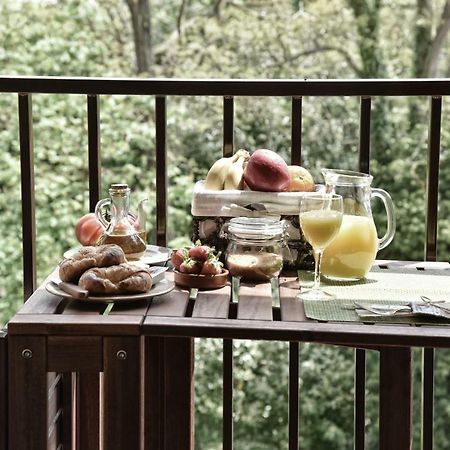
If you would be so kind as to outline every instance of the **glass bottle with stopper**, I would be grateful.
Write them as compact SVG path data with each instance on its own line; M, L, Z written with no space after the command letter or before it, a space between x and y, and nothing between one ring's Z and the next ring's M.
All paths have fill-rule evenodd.
M104 225L106 229L97 241L97 245L108 244L117 244L122 248L128 260L138 259L144 254L146 247L142 234L139 229L145 224L140 223L145 217L138 217L132 224L130 220L134 217L129 213L130 197L130 189L127 184L111 184L109 191L110 198L103 199L98 202L95 209L95 213L99 221ZM102 211L108 204L110 207L110 222L107 222ZM140 202L139 211L142 208L144 200Z

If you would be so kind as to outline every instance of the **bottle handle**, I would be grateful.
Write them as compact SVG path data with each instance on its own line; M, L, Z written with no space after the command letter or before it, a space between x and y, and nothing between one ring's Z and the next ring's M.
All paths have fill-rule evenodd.
M102 214L102 209L106 206L111 204L111 200L110 198L106 198L97 202L95 209L95 214L98 221L106 228L110 225L109 224L104 218Z
M391 197L388 192L382 189L376 188L372 188L372 197L378 198L382 200L387 216L387 229L385 235L380 239L378 239L378 249L380 250L388 246L392 241L395 235L396 223L394 205Z

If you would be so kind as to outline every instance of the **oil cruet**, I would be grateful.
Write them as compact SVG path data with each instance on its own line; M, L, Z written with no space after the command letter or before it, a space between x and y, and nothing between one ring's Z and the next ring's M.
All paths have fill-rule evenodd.
M322 169L322 173L325 179L325 188L327 192L339 194L343 197L344 216L339 233L324 251L322 263L322 274L334 279L357 280L365 277L373 265L378 250L385 248L393 239L395 232L395 220L394 207L391 197L385 190L371 187L373 177L368 174L346 170ZM378 198L382 200L386 211L387 219L387 227L385 235L379 240L371 209L371 198Z
M137 217L129 212L130 198L130 189L127 184L111 184L109 191L110 198L103 199L98 202L95 209L95 213L99 221L104 225L106 229L97 241L97 245L108 244L118 244L123 250L127 259L131 260L140 258L144 253L146 249L145 238L145 225L143 222L145 218L143 205L146 200L141 201L138 209L139 213ZM103 208L108 205L110 206L110 222L107 222L102 213ZM131 223L131 219L135 223Z

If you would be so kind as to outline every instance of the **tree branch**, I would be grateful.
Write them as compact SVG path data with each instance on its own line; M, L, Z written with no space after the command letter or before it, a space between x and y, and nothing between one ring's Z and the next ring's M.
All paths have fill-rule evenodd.
M116 18L113 14L111 8L108 7L104 8L107 15L110 21L113 32L117 41L123 49L125 45L125 41L122 36L121 30L124 28L120 29L119 28L116 22ZM119 20L121 20L120 17L119 15Z
M426 71L425 73L428 78L435 77L437 76L439 56L443 47L448 33L450 29L450 0L446 0L441 16L439 25L437 29L425 62Z
M345 49L339 47L337 46L327 45L325 46L319 46L313 49L306 50L296 54L287 57L281 62L278 64L283 64L287 63L292 62L302 57L309 56L314 54L327 52L332 51L336 52L342 56L343 56L346 62L349 66L355 73L359 78L362 74L362 70L356 63Z
M130 12L133 30L137 67L137 73L149 72L152 64L153 55L152 48L151 16L150 9L150 0L125 0Z
M221 11L223 0L216 0L213 7L213 13L217 20L220 20Z
M349 66L355 73L358 77L362 77L363 73L363 72L362 68L358 67L358 66L349 53L344 49L340 47L336 46L328 45L329 46L324 46L319 49L320 51L325 52L330 51L334 51L344 57L344 59Z
M177 18L177 25L178 39L181 43L182 29L182 21L184 16L186 5L187 7L188 0L182 0L181 3L178 13Z

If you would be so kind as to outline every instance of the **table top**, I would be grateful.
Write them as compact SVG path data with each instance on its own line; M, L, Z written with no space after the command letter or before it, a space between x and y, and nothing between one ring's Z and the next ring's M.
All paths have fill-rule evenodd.
M406 324L320 322L306 318L303 303L295 298L299 288L297 273L280 275L279 285L267 283L241 283L239 287L228 285L220 289L208 291L188 290L176 287L171 293L134 303L92 304L64 298L48 293L42 285L21 308L8 324L8 334L13 335L92 335L97 336L130 335L202 337L233 339L252 339L315 342L357 347L386 346L415 346L450 347L450 326L436 325L421 326ZM423 290L425 295L431 292L445 293L450 298L450 263L377 261L372 271L389 275L389 283L394 289L414 279L416 288ZM370 285L360 282L347 291L354 299ZM442 273L440 285L436 286L436 270ZM385 295L384 290L374 287L379 296Z

